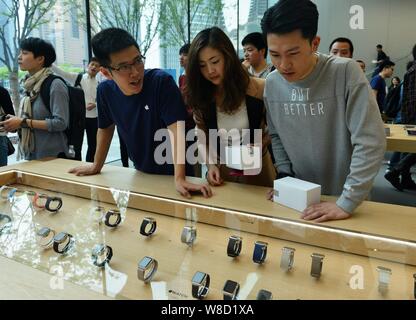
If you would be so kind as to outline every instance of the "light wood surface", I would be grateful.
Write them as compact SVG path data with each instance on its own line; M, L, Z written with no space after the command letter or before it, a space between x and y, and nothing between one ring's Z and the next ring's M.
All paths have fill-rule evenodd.
M239 282L242 287L241 299L254 299L258 290L262 288L272 291L276 299L412 299L414 266L367 257L374 254L372 239L357 239L358 244L350 240L350 233L379 235L385 238L401 239L410 246L397 248L394 243L382 249L386 252L390 251L389 260L405 261L414 254L416 208L364 202L352 219L323 224L330 232L322 232L312 228L316 224L304 223L297 212L265 200L266 188L230 184L214 189L215 196L209 200L198 197L185 201L174 191L172 177L152 176L129 169L107 166L100 175L89 177L76 177L66 173L70 167L79 163L61 159L49 161L34 161L2 169L2 171L19 170L24 174L6 173L0 174L0 184L15 182L21 188L59 194L64 198L64 206L60 213L53 215L45 212L15 213L15 219L28 227L24 236L20 235L20 243L33 243L29 245L15 245L17 257L12 258L24 266L27 274L49 271L52 265L63 266L69 281L84 288L111 297L141 299L191 299L191 277L197 270L211 274L212 286L208 299L222 299L222 287L227 279ZM108 209L115 207L113 196L107 186L130 191L125 220L119 228L113 231L89 221L89 209L100 203ZM57 257L53 251L41 251L33 242L34 231L44 224L55 229L72 233L78 241L73 253L66 257ZM109 268L103 273L91 264L90 253L93 244L101 241L113 246L114 256ZM136 271L137 261L146 254L159 260L159 270L152 285L145 285L137 279ZM287 274L279 269L281 250L283 246L296 247L295 268ZM380 265L392 269L392 280L387 295L381 295L377 289L377 274L376 267ZM242 235L244 241L242 255L235 260L226 256L227 238L234 234ZM254 242L259 240L269 242L269 253L265 264L260 267L251 261ZM180 242L180 235L184 224L194 223L198 230L198 237L194 247L190 248ZM154 237L148 238L138 235L139 223L147 216L157 218L158 228ZM311 261L310 255L315 252L325 255L322 277L318 281L309 276ZM353 290L349 285L356 265L364 272L364 289ZM316 234L326 236L325 242L331 241L344 248L343 252L332 250L330 244L324 248L310 245ZM21 290L26 290L21 283L7 281L13 287L17 296ZM196 208L198 218L188 216L184 211L184 207ZM360 254L351 254L349 249L357 246L368 250ZM46 298L54 297L53 291L39 295ZM38 283L29 281L31 287L38 288ZM295 242L282 239L292 237L300 241ZM277 230L283 230L287 234L273 234ZM3 261L8 269L7 262L18 263L7 259ZM153 197L164 197L169 203ZM290 225L284 222L295 222L301 225ZM221 214L220 208L231 209ZM19 243L16 239L12 238L9 243ZM146 208L145 212L133 208ZM338 230L346 230L345 236ZM247 212L241 217L238 212ZM70 181L59 181L53 177ZM25 207L23 198L21 206Z
M387 141L387 151L393 151L411 153L416 153L416 136L409 136L403 125L397 125L387 124L384 126L390 128L390 136L386 137ZM414 127L412 130L416 130Z
M69 281L56 279L54 278L58 273L54 275L49 274L10 259L0 256L0 300L23 300L42 300L46 299L51 300L59 300L68 299L72 300L79 299L85 300L110 299L109 297L97 293L93 291L74 284Z

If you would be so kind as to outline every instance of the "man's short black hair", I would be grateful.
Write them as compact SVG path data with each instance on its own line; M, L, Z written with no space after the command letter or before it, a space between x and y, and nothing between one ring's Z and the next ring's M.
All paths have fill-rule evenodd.
M245 36L241 42L242 46L249 45L253 45L256 49L260 51L260 50L265 49L264 56L265 60L267 57L267 52L268 50L266 42L264 36L259 32L254 32Z
M99 64L99 61L96 57L92 57L89 62L89 64L93 62L98 62Z
M101 66L109 67L111 63L110 55L119 52L132 46L136 47L139 51L139 46L137 42L130 33L122 29L118 28L109 28L101 31L93 37L91 42L93 51L95 56L98 60Z
M381 71L385 68L389 68L396 65L395 64L395 63L389 60L383 60L383 61L380 65L379 70Z
M329 51L331 51L332 47L336 42L347 43L349 44L351 56L353 56L354 48L352 41L349 39L344 37L341 37L334 39L331 43L329 47Z
M319 14L316 6L311 0L279 0L278 2L267 10L264 15L261 22L262 31L265 36L270 33L281 34L286 34L297 30L301 31L303 37L310 40L310 42L316 37L318 26L318 22Z
M179 55L183 55L181 54L187 55L189 51L190 47L190 44L188 43L184 45L180 48L179 53Z
M379 43L376 47L376 48L381 49L384 47L380 44Z
M54 48L51 43L39 38L30 37L21 41L20 45L20 49L27 51L32 52L35 58L42 56L44 57L44 62L43 67L47 68L51 66L56 59L56 53Z

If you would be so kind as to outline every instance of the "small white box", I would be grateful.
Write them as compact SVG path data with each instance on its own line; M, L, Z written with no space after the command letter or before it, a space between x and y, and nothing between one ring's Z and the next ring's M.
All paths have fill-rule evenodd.
M261 169L262 162L261 153L261 146L241 145L243 146L225 146L226 162L226 166L229 168L239 170L254 170Z
M273 201L296 210L302 212L311 205L320 203L321 193L321 186L317 184L312 183L298 179L290 177L286 177L274 181L274 194Z

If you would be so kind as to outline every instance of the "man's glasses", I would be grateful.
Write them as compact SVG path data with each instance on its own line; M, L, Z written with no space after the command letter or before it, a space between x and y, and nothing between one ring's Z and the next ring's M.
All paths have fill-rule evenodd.
M146 59L144 56L138 56L132 63L128 63L117 66L119 67L114 67L108 66L108 69L117 71L118 72L122 74L131 74L133 70L133 67L143 67Z

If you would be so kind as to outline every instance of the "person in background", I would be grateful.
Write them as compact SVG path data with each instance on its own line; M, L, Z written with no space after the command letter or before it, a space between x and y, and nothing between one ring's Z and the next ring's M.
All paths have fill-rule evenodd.
M339 196L336 202L323 202L309 207L302 213L301 218L309 221L320 222L349 218L360 204L367 198L384 157L386 142L383 123L377 109L377 103L369 87L367 79L353 59L343 59L318 53L320 38L317 34L319 13L315 4L309 0L280 0L265 12L261 24L263 32L266 36L271 60L278 72L273 72L266 80L264 99L267 111L267 120L279 177L290 176L321 185L323 194ZM267 198L272 199L274 190L270 190Z
M18 160L21 158L28 160L40 159L47 157L51 157L70 158L65 130L69 124L69 95L67 85L60 79L54 79L51 84L50 91L50 111L45 105L40 96L40 92L42 84L47 77L53 74L51 67L52 63L56 60L56 55L55 50L51 44L39 38L30 37L22 41L20 45L20 53L18 57L18 63L22 71L28 71L28 76L23 84L27 95L21 101L18 116L8 116L8 119L0 123L8 133L18 130L19 135Z
M377 60L373 60L372 62L376 64L372 77L374 77L382 71L382 63L386 60L390 60L390 59L387 54L383 51L383 46L380 44L379 43L376 47L377 51Z
M376 47L377 51L377 58L376 63L379 67L383 61L388 59L388 58L387 54L383 51L383 46L380 44L379 43Z
M188 64L188 55L190 47L190 44L185 44L180 48L179 53L180 64L183 69L184 67L184 72L180 75L179 80L179 88L182 94L186 107L188 115L188 116L185 122L186 130L187 134L189 130L193 130L195 127L195 123L193 119L193 112L192 108L187 102L187 80L186 71Z
M366 71L366 65L364 61L359 59L355 61L359 64L359 65L363 72L364 74Z
M389 78L393 75L395 63L388 60L385 60L380 66L380 73L373 78L370 83L371 87L376 98L379 108L380 114L383 114L384 110L386 93L387 93L387 87L385 79Z
M188 54L190 46L190 44L186 44L182 46L179 51L179 60L181 68L185 69L184 70L184 72L180 75L179 80L179 87L182 93L184 89L186 84L186 70L188 63Z
M13 106L9 93L4 87L0 86L0 121L4 121L2 120L5 119L6 115L10 115L14 116L15 112ZM7 133L2 126L0 129L0 166L6 166L8 162L8 142Z
M189 132L194 132L196 125L193 116L193 108L188 104L187 89L187 80L186 71L188 64L188 55L190 47L189 42L180 48L179 53L179 59L180 65L184 70L182 74L180 75L178 83L186 108L187 112L187 117L185 121L185 132L187 136ZM201 177L202 173L202 168L200 163L196 163L193 167L194 171L194 177ZM196 143L197 139L196 135L193 135L193 140L187 138L186 145L188 149L192 144Z
M353 58L354 47L352 42L349 38L340 37L335 39L330 43L329 50L330 55L347 58Z
M205 133L205 137L209 137L209 130L219 130L219 140L216 151L209 143L208 138L199 141L201 148L207 151L206 155L218 155L213 160L217 163L208 163L207 181L214 186L222 185L223 180L263 186L272 186L276 173L267 147L270 143L270 139L265 128L265 110L263 101L264 79L250 77L240 62L231 41L223 31L215 26L201 31L192 42L188 57L189 61L187 72L188 82L188 101L193 107L196 126ZM241 144L244 138L254 144L254 132L257 128L262 130L262 165L261 172L255 175L246 175L242 172L238 172L227 167L221 156L229 142L230 134L234 146ZM249 129L250 137L242 137L245 129ZM232 135L233 131L240 134Z
M267 63L267 45L262 34L258 32L254 32L249 34L243 38L242 43L244 54L244 60L243 64L247 69L250 75L254 77L261 78L265 79L269 73L273 71L273 66L271 63Z
M100 69L100 65L97 59L93 57L89 63L88 66L87 72L83 74L77 73L67 72L63 70L55 65L52 65L52 69L54 73L60 76L73 86L79 86L83 90L85 99L86 111L85 130L86 130L88 146L86 157L86 162L94 162L94 158L96 147L96 139L98 127L98 115L96 105L96 94L98 83L97 75Z
M408 69L404 77L402 88L401 115L401 123L411 125L416 125L416 45L413 46L413 62L408 64ZM405 189L412 190L416 190L416 184L411 175L410 170L412 166L416 165L416 153L410 154L403 154L401 160L390 169L384 176L397 190L402 191Z

